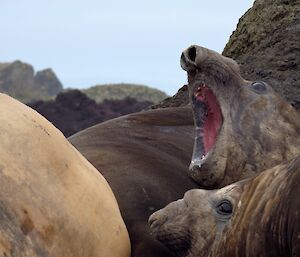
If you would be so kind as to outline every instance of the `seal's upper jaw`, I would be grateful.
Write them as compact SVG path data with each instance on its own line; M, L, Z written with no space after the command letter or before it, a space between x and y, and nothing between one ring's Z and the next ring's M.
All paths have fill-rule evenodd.
M210 73L208 68L214 66L218 66L213 68L225 70L227 71L223 74L219 74L225 77L229 73L239 75L240 72L238 64L233 60L222 55L212 50L196 45L193 45L188 48L182 52L180 62L182 69L188 72L202 71Z
M209 54L210 50L207 49L199 46L193 45L188 48L182 53L180 62L182 69L183 69L188 72L194 71L198 68L200 68L203 63L209 58Z
M226 153L217 151L219 141L225 141L220 139L224 133L223 128L228 119L228 111L230 108L230 100L233 94L242 84L243 79L240 76L238 65L233 60L223 56L218 53L203 47L192 45L184 51L181 56L181 66L188 74L190 100L193 108L196 131L195 138L194 150L189 171L189 175L203 187L206 188L218 187L224 177L226 165Z

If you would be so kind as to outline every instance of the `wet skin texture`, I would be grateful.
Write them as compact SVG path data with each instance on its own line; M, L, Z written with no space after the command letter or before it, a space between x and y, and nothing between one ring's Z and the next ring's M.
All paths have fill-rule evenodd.
M181 58L181 67L187 71L188 76L190 100L192 104L195 122L197 128L194 152L189 171L189 175L202 187L210 189L218 188L258 173L299 155L300 151L300 114L289 104L276 94L270 85L260 81L254 82L244 80L240 74L238 65L231 59L225 57L211 50L198 46L193 45L183 52Z
M188 189L197 188L197 184L186 175L192 153L193 141L193 120L191 108L174 108L155 110L129 115L100 124L83 131L69 138L70 142L100 171L109 183L116 197L124 220L130 236L132 247L132 256L141 257L161 257L173 256L167 249L150 235L148 220L150 215L170 202L180 198Z
M279 165L256 176L230 185L222 189L210 191L197 189L188 191L183 199L170 204L150 217L149 222L153 234L173 252L175 256L182 257L209 257L238 257L243 256L254 257L258 256L271 257L287 257L300 256L300 217L299 213L300 203L299 197L300 191L300 156L289 161Z

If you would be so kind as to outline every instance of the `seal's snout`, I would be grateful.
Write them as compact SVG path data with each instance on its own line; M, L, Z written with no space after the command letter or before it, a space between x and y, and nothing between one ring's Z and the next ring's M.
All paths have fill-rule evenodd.
M181 61L180 61L182 69L183 69L186 71L191 71L196 69L196 62L197 50L195 46L191 46L184 51L183 52L181 56Z

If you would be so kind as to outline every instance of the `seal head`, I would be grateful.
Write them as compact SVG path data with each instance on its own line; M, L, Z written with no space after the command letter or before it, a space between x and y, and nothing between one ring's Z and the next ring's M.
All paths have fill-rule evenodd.
M177 256L185 257L196 256L207 256L214 242L218 240L224 228L229 221L236 206L242 191L242 182L225 187L219 190L208 190L194 189L185 193L184 198L171 203L164 208L156 212L150 216L149 221L150 227L154 237L168 247Z
M237 63L231 59L223 56L218 53L200 46L193 45L182 53L181 60L181 65L188 75L190 101L192 105L196 130L195 134L194 151L189 170L189 175L204 188L212 189L221 187L250 176L297 156L300 152L299 146L300 142L300 115L293 107L282 99L267 83L260 81L254 82L245 80L241 77Z

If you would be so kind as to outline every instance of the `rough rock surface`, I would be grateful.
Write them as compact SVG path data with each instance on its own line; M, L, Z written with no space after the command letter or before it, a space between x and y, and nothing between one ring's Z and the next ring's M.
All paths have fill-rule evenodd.
M157 104L151 106L147 109L167 108L168 107L179 107L187 105L189 102L188 92L188 88L187 85L183 85L173 97L169 97L165 99Z
M62 85L52 70L48 69L40 71L35 74L32 66L28 64L18 61L10 63L0 63L0 92L5 93L23 102L28 102L33 100L42 99L48 99L57 95L62 89Z
M270 83L274 89L297 108L300 108L300 31L300 0L256 0L252 8L247 11L240 19L236 29L231 36L222 54L232 58L239 63L243 77L250 80L263 80ZM179 90L177 94L173 97L167 99L152 108L158 108L184 105L188 100L187 89Z
M131 113L140 111L153 103L151 102L138 102L136 99L128 98L121 100L107 100L100 104L98 104L93 100L89 98L79 90L71 90L58 94L55 100L47 101L40 101L29 103L28 105L40 113L55 125L67 137L79 131L103 121Z
M56 96L61 90L62 92L62 85L56 76L52 69L49 68L41 71L39 71L37 72L34 78L34 82L35 90L39 91L39 90L43 92L46 95L52 96Z
M256 0L253 6L240 20L237 29L231 36L222 54L228 56L234 59L239 63L243 77L250 80L263 80L270 83L275 90L290 102L295 101L300 101L300 0Z

